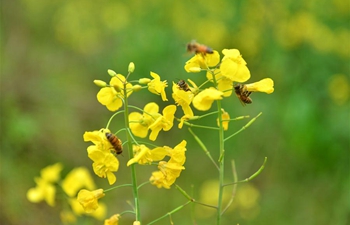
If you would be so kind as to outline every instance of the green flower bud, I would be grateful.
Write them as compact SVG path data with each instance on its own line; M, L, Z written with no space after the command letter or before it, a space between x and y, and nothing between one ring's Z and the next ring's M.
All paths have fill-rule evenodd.
M129 73L133 73L135 69L135 64L132 62L130 62L128 67L128 71Z
M140 79L139 80L139 84L148 84L151 80L152 79L146 78L142 78Z
M133 85L132 90L134 91L138 91L142 89L142 86L140 85Z
M107 83L101 80L94 80L93 82L99 87L106 87L107 85Z
M112 76L112 77L117 75L118 74L114 71L109 69L108 71L107 71L110 76Z

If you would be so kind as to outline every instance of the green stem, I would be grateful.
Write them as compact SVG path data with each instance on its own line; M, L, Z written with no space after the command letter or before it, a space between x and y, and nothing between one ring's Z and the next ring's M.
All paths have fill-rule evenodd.
M182 193L185 197L186 198L190 201L197 204L208 207L212 208L217 209L217 207L212 205L207 204L200 202L197 201L188 194L187 193L186 191L181 188L181 187L176 184L174 185L176 185L176 189L180 191L180 193Z
M217 209L217 225L220 225L221 221L222 207L223 194L224 172L224 157L225 153L224 146L224 131L223 127L222 110L221 100L217 100L216 103L217 103L217 107L219 124L219 146L220 156L218 161L219 163L219 191ZM212 70L209 70L212 74L215 87L217 87L217 82L214 74Z
M117 115L124 112L124 110L120 110L122 111L119 111L112 115L108 122L106 126L106 128L107 130L113 118Z
M267 161L267 157L265 157L263 164L254 174L247 178L243 180L230 183L222 185L224 186L235 185L235 184L247 182L253 179L259 175L262 171L264 168Z
M125 110L124 117L125 126L127 130L126 135L128 148L129 158L133 158L132 138L131 133L129 132L130 128L129 125L129 117L128 119L129 111L128 102L126 85L128 81L124 81L124 109ZM132 187L134 199L135 209L135 213L136 221L141 221L140 211L139 200L137 182L136 175L136 171L135 164L131 164L133 165L130 165L131 171Z
M130 187L133 185L131 184L124 184L116 186L115 186L105 190L103 191L106 192L116 189L123 187Z
M186 202L185 204L181 205L169 212L160 217L155 220L154 220L151 222L147 224L149 225L153 224L168 216L172 216L171 215L185 207L187 205L191 203L191 201Z
M204 144L194 132L189 128L188 127L189 132L193 135L194 138L206 154L218 170L220 170L214 159L212 157L210 153L207 149L205 145Z
M192 124L192 123L185 122L183 123L190 127L194 127L199 128L206 129L219 130L219 128L215 127L205 126Z
M233 137L247 128L263 113L261 111L257 116L252 119L244 126L239 130L233 134L224 139L224 141L226 141Z
M229 201L226 206L222 212L222 216L224 214L231 205L233 201L236 194L237 184L235 184L232 189L232 192L231 197ZM238 178L238 175L237 174L234 160L231 161L232 166L232 170L234 181L235 182L237 182Z
M222 206L223 192L224 172L224 157L225 153L224 146L224 131L222 123L222 113L221 108L222 108L220 100L217 100L218 116L220 126L219 133L219 147L220 151L219 166L219 192L217 208L217 225L219 225L221 221Z

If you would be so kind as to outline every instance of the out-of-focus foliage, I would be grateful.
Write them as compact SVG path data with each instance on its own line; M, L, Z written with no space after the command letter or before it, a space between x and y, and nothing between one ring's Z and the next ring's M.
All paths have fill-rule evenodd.
M254 103L243 108L237 99L232 98L232 104L223 107L234 114L230 117L245 115L255 116L262 110L262 116L247 130L226 143L227 159L234 157L240 179L247 177L261 165L264 155L269 158L266 168L260 176L246 185L238 186L235 202L224 217L224 224L346 224L350 223L349 135L350 49L349 2L341 0L323 1L266 1L178 1L170 2L157 0L147 1L126 0L122 1L56 0L4 0L1 7L1 178L0 224L59 224L58 210L44 204L31 204L26 199L26 191L35 185L33 179L43 167L61 161L64 165L63 173L68 173L73 167L84 166L91 168L82 137L84 131L100 129L102 124L106 124L110 114L96 100L97 87L91 82L96 79L108 80L107 68L126 74L129 61L135 62L135 79L147 76L152 70L170 82L189 78L183 67L190 56L184 52L187 41L195 39L219 51L225 48L238 48L248 63L252 76L250 81L254 82L269 76L275 81L275 91L271 96L255 93L251 96ZM188 142L186 169L178 182L189 190L194 184L194 198L209 200L211 186L216 174L209 161L193 140ZM158 215L169 211L186 201L170 190L159 190L147 185L140 192L144 221L150 221ZM127 208L131 197L121 193L115 192L115 199L109 198L108 216ZM197 205L195 213L198 224L214 224L206 217L211 213ZM172 217L175 224L184 224L191 220L190 207ZM157 138L170 146L175 145L174 135L161 135ZM202 140L217 140L216 134L205 132L198 134ZM245 121L231 122L229 132L234 132L244 125ZM128 182L130 175L120 169L117 182ZM191 80L198 81L205 80L205 74L191 74ZM189 138L190 134L184 129L175 136ZM151 171L138 171L138 177L148 177ZM207 141L208 149L216 149L216 142ZM121 223L130 224L133 218L121 218ZM145 94L143 98L158 100L158 96ZM143 99L139 99L132 103L143 107ZM126 165L127 157L121 158L119 163ZM97 179L98 184L102 187L106 184ZM212 150L214 158L219 153ZM217 123L215 118L209 124Z

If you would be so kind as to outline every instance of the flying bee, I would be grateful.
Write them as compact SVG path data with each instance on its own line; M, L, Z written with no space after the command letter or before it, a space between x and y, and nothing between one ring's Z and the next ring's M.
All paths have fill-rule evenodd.
M200 44L193 40L192 42L191 40L191 42L187 44L187 51L191 53L199 54L199 53L204 55L207 54L212 54L214 53L212 49L209 47L205 45Z
M119 155L120 154L123 152L122 147L122 143L120 139L115 135L111 133L107 133L105 134L107 139L113 147L113 149L115 152L115 153Z
M177 84L179 89L188 92L186 91L191 91L191 90L187 83L183 80L179 80Z
M247 104L251 104L253 102L251 98L249 97L251 93L250 91L247 91L247 89L245 85L241 84L238 84L234 86L235 91L236 95L244 107L246 103Z

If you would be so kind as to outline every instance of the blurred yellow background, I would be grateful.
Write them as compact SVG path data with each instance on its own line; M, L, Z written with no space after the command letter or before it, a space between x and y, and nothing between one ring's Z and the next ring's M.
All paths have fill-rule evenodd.
M224 218L222 224L260 225L267 224L289 225L302 224L350 224L349 133L350 52L349 1L338 0L236 1L177 1L171 2L156 0L147 1L31 0L4 0L1 5L1 163L0 224L60 224L59 215L60 207L52 208L45 203L33 204L26 199L26 191L35 185L34 178L44 166L58 162L64 163L63 177L74 167L85 166L92 172L91 162L86 153L87 144L82 139L83 132L103 128L112 114L96 101L96 94L99 89L91 82L96 79L108 81L107 68L126 75L129 62L135 62L136 68L132 78L150 77L150 71L156 72L169 83L189 78L198 83L205 81L205 74L188 74L183 70L184 63L192 56L186 53L186 43L193 39L205 44L220 52L224 48L238 48L247 62L252 75L250 83L270 76L275 82L275 92L270 95L253 93L253 104L243 107L233 95L231 102L226 100L224 107L232 117L263 113L252 126L226 143L227 165L230 171L229 159L235 159L239 178L244 179L256 171L267 155L268 161L264 171L254 180L238 187L236 199ZM194 198L207 200L217 175L213 166L186 129L178 130L176 124L170 133L161 133L157 141L158 145L174 146L184 139L188 140L186 169L176 182L190 192L194 184ZM166 190L147 185L140 190L142 217L148 222L184 203L186 199L174 189ZM108 216L130 208L126 201L132 201L132 193L123 187L104 200L108 207ZM218 158L216 133L195 129L197 135L204 141L214 158ZM144 92L132 94L131 103L142 108L148 101L160 101L160 97ZM196 205L195 212L197 224L214 224L215 216L210 218L210 210ZM171 217L176 224L192 224L191 205ZM130 174L125 165L121 167L117 174L117 184L130 183ZM138 167L140 183L148 179L154 168ZM229 134L242 127L247 121L230 122ZM94 176L98 186L107 189L107 181ZM90 218L80 220L79 224L103 224ZM123 127L115 119L111 126L116 130ZM172 104L171 88L167 88L168 104ZM124 217L121 224L131 224L132 217ZM126 155L120 158L121 166L128 160ZM156 224L169 224L167 218ZM231 179L228 171L226 179Z

